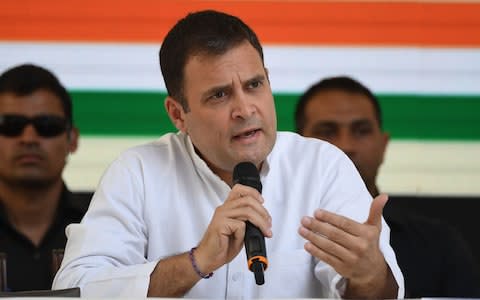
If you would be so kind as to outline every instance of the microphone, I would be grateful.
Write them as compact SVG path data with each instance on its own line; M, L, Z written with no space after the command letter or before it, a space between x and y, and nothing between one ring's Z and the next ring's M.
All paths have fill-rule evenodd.
M244 239L245 247L248 263L248 269L254 273L255 279L257 285L264 285L264 270L266 270L268 266L268 262L266 252L265 239L260 229L248 221L246 221L246 227ZM260 194L262 191L262 186L258 170L254 164L250 162L241 162L235 166L233 173L233 184L237 184L237 183L255 188Z

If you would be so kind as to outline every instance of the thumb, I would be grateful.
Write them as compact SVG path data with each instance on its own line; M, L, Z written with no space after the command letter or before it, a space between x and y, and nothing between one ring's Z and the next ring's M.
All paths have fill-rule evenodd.
M381 227L381 220L383 209L385 205L388 200L388 195L384 194L381 194L376 197L372 201L368 218L365 224L373 225L376 226Z

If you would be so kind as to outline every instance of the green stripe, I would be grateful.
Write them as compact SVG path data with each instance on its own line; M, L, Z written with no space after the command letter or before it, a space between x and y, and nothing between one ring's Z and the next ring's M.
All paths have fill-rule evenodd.
M385 130L389 132L393 139L450 140L465 140L480 141L480 95L471 96L417 95L391 95L384 94L378 95L382 106ZM175 131L164 109L163 102L166 95L160 92L90 91L71 91L74 103L74 116L76 124L83 135L143 136L158 136L166 132ZM275 94L279 130L294 131L294 111L299 94Z

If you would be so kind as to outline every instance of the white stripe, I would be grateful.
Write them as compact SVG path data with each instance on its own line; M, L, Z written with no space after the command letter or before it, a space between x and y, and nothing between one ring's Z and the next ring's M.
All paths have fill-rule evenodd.
M41 65L53 71L69 89L102 89L125 90L155 90L164 89L163 81L158 62L158 46L142 44L111 44L67 43L12 43L2 42L0 46L0 67L2 71L10 66L22 63L33 63Z
M355 77L377 92L398 93L433 94L439 93L450 94L480 94L480 49L393 47L318 47L275 46L267 45L265 49L266 65L269 69L273 92L302 92L311 84L323 77L341 74L347 74ZM2 71L14 65L27 62L43 65L53 71L68 88L73 89L142 90L165 90L158 62L159 44L42 43L5 42L0 42L0 70Z
M477 155L480 151L480 142L475 143L398 141L393 140L389 145L386 155L385 162L381 169L378 182L380 189L384 192L401 194L480 195L480 160ZM105 169L118 154L129 147L147 142L155 139L150 137L124 138L100 137L81 137L80 146L78 152L72 155L64 173L67 185L74 190L94 190Z
M321 78L334 75L345 74L355 77L376 92L433 94L440 93L463 94L480 94L480 53L479 49L450 49L428 48L369 48L301 47L277 47L270 48L266 55L267 61L271 67L273 85L279 90L304 91L308 86Z
M478 154L480 150L480 142L456 142L452 141L438 142L412 141L404 141L392 140L388 146L385 161L380 170L378 181L380 190L391 193L408 194L439 194L462 195L480 195L480 160Z

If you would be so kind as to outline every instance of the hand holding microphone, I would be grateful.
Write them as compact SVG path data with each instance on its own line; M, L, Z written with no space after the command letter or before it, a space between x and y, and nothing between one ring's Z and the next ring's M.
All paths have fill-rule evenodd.
M246 225L244 241L248 263L248 267L254 274L257 285L264 285L264 270L268 268L268 263L264 236L258 227L257 227L247 220ZM233 174L233 184L237 184L237 183L255 188L260 194L262 191L262 186L257 168L253 163L247 162L243 162L236 165Z
M234 185L227 198L222 205L218 206L202 239L195 250L194 257L196 267L202 274L209 274L230 261L235 258L245 245L246 249L258 249L258 243L264 243L259 245L265 249L264 237L271 237L271 219L269 214L263 205L263 199L260 193L261 189L261 185L256 167L252 164L254 170L258 179L255 184L251 184L251 176L243 176L244 172L236 173L240 175L237 179L236 183L240 183L239 185ZM262 274L268 263L266 261L266 255L262 255L265 257L265 265L261 262ZM247 257L252 258L258 255L253 255L254 252L247 250ZM248 268L254 272L254 267L258 269L258 263L252 264ZM251 232L251 226L259 230L254 233ZM248 245L245 244L245 237L257 237L246 239ZM261 282L260 276L257 282ZM238 178L242 178L240 182Z

